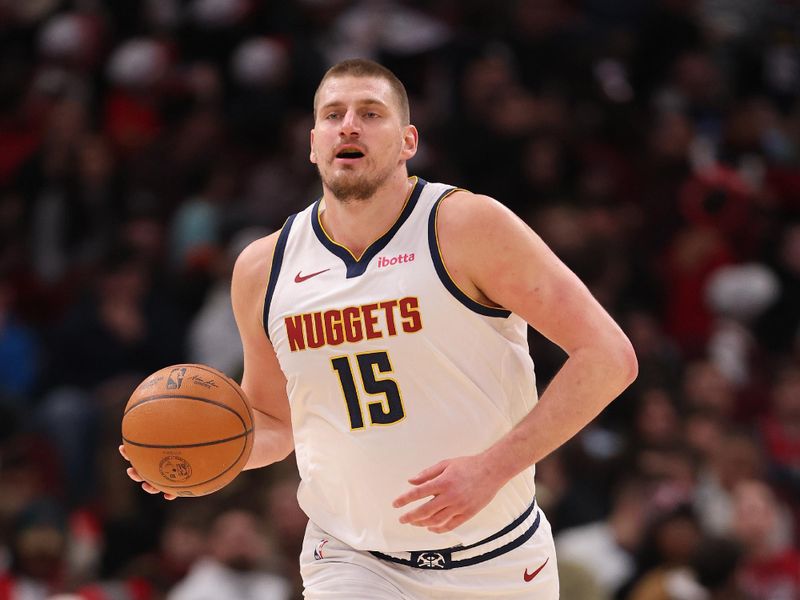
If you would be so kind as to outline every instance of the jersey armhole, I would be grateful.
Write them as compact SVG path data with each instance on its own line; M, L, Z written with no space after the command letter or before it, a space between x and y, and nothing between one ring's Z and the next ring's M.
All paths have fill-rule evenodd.
M283 260L288 237L293 221L297 215L293 213L286 221L282 228L274 249L268 283L266 290L263 311L262 324L267 338L270 339L269 328L269 311Z
M442 255L438 235L438 214L442 201L456 191L465 191L460 188L449 188L442 193L434 203L429 217L428 230L428 239L431 256L437 274L445 287L458 301L471 310L485 316L501 318L507 318L512 314L508 310L483 304L467 295L454 281L447 270Z

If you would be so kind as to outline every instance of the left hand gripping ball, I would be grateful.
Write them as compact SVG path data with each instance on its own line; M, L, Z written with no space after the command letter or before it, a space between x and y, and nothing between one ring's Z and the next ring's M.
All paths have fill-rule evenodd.
M227 485L241 472L250 455L254 437L252 409L239 385L221 372L209 366L197 364L180 364L163 368L149 376L134 390L126 406L122 421L122 436L124 447L133 467L148 482L161 491L180 496L199 496L209 494Z

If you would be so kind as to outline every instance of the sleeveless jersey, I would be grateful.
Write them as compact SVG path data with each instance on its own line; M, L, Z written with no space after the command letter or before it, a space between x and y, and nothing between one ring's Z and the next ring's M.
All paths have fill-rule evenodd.
M452 532L436 535L425 528L399 523L398 517L419 503L395 510L391 501L412 487L406 480L443 459L480 453L509 431L537 402L533 364L528 351L526 323L516 314L477 303L458 288L448 274L437 245L436 218L439 202L456 188L415 178L415 184L396 223L358 258L329 238L319 220L319 201L287 220L276 244L264 307L264 325L287 381L297 463L301 479L298 494L300 505L315 524L356 549L393 552L472 544L499 531L524 512L534 497L534 467L527 469L504 486L485 509Z

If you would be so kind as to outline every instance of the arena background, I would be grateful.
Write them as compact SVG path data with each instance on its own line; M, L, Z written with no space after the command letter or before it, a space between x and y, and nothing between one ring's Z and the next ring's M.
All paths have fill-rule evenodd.
M121 411L134 385L147 373L177 361L204 362L239 377L242 354L227 298L232 261L247 242L274 230L320 193L316 172L307 160L313 89L326 68L343 57L371 57L391 67L407 85L422 143L409 171L494 196L526 220L588 285L629 334L639 355L640 379L581 435L538 466L538 499L555 527L565 600L628 598L797 600L800 596L800 375L798 332L800 321L800 5L795 0L463 0L346 2L342 0L0 0L0 599L36 599L67 592L83 599L223 598L215 586L234 579L264 600L299 597L297 555L305 521L295 502L296 472L293 462L245 474L213 497L170 503L145 494L126 477L117 449ZM539 384L544 386L564 359L559 350L531 334ZM184 579L191 570L205 572L202 594Z

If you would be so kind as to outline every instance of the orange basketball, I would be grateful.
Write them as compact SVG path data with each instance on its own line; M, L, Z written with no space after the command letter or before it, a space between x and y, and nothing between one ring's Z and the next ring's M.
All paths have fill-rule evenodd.
M124 447L132 465L145 480L161 491L181 496L200 496L214 492L228 484L240 473L249 457L253 443L253 417L250 405L238 384L215 368L199 364L180 364L166 367L147 377L133 392L126 406L122 421L122 436Z

